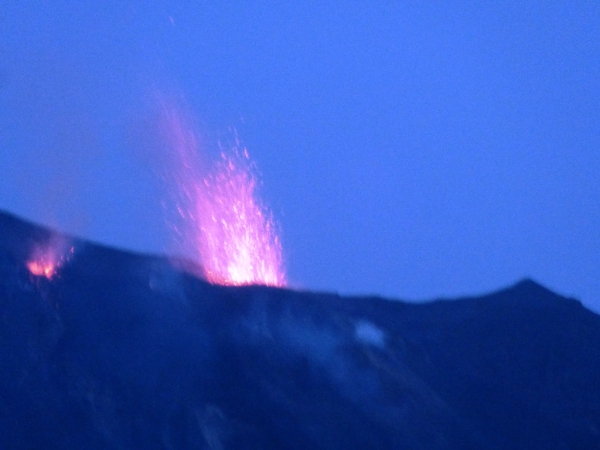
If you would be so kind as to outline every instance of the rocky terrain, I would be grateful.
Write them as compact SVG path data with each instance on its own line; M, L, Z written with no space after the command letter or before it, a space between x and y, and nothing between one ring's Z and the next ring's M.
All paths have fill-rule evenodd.
M561 297L529 279L483 297L433 301L419 304L375 298L359 298L254 286L232 287L214 286L193 275L194 270L161 257L128 253L60 235L6 214L0 214L0 449L264 449L495 449L518 448L569 449L600 448L600 317L584 308L577 300ZM38 255L53 256L58 264L51 271L34 273L27 263Z

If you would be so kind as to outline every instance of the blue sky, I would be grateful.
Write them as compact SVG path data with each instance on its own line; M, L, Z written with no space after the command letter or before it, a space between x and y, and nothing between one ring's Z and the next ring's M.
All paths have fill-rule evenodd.
M289 277L292 286L356 294L376 294L414 300L487 292L529 276L600 311L600 5L597 1L434 2L168 2L111 2L39 1L10 2L0 9L0 204L0 208L93 240L138 251L163 252L169 240L159 200L164 196L139 137L157 91L177 97L186 105L209 149L234 128L263 173L263 196L281 224Z

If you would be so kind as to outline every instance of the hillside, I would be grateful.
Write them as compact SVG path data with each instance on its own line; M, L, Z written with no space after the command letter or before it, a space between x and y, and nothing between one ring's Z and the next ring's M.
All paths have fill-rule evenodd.
M0 448L13 449L353 449L413 449L600 448L600 318L575 300L559 296L529 279L486 296L415 304L376 298L359 298L254 286L226 287L211 285L162 257L133 254L69 238L5 214L0 214ZM49 248L63 260L50 277L32 274L26 263Z

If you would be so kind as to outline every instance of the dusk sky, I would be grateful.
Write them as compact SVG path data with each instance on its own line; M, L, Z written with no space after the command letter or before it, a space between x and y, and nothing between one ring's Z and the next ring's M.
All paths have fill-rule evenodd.
M239 138L262 173L261 195L280 225L290 287L417 300L485 293L529 276L561 294L575 297L600 312L600 3L596 1L418 2L414 1L280 2L135 2L126 0L97 2L39 1L3 2L0 8L0 209L103 244L142 252L167 253L170 237L161 204L168 196L157 174L151 123L159 98L169 98L183 110L207 155L215 155L218 141Z

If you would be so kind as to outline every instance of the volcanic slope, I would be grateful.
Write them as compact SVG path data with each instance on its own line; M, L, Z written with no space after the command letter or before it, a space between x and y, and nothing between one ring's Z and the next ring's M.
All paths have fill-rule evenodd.
M571 449L600 448L600 318L575 300L564 298L529 280L483 297L412 304L375 298L352 298L255 286L217 287L178 269L166 259L133 254L65 237L5 214L0 214L0 449L302 449L495 449L518 448ZM58 242L68 254L54 276L33 275L26 265L33 254Z

